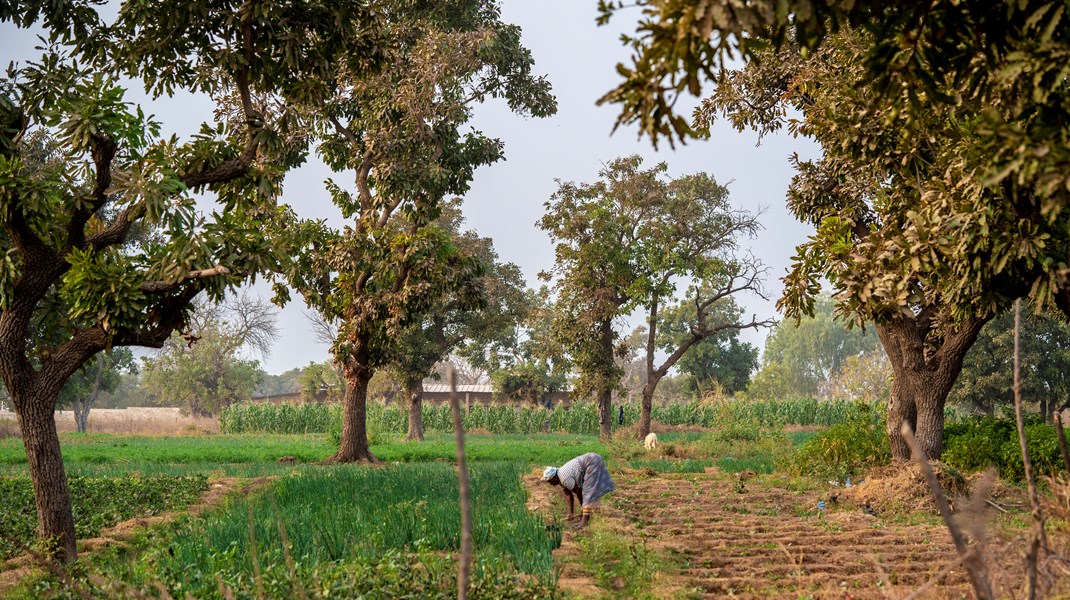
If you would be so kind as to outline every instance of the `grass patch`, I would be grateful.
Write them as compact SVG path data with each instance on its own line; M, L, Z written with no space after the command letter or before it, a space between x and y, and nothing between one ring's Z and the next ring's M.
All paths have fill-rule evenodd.
M174 476L194 473L221 476L250 477L291 473L295 466L276 463L282 456L294 456L299 463L316 463L333 453L334 448L325 435L281 435L263 434L172 437L129 436L109 434L67 434L61 436L62 450L68 472L72 475L101 476L122 476L135 472L145 476ZM468 436L466 448L468 461L528 461L535 464L561 464L574 457L589 452L605 453L605 447L596 436L558 434L536 435L495 435L480 434ZM426 462L455 460L455 442L451 434L433 434L423 442L409 442L395 439L370 447L374 453L385 462ZM26 455L20 439L0 440L0 474L27 475Z
M182 477L148 477L100 478L73 476L68 478L77 536L82 539L98 536L102 530L127 519L149 516L185 507L194 502L207 487L207 478L202 476ZM0 560L20 554L20 549L12 540L21 540L29 544L36 536L37 514L31 481L27 476L0 478L0 535Z
M655 597L658 573L672 568L669 559L649 548L645 543L634 540L618 531L614 525L596 519L592 523L588 534L579 538L580 551L577 556L580 564L593 578L598 586L608 591L608 597L647 598Z
M455 566L451 555L459 546L458 488L455 470L446 463L399 464L383 467L342 466L309 468L279 481L273 488L197 518L190 518L146 536L137 552L115 551L105 557L94 557L89 571L107 581L123 582L135 590L149 590L158 581L175 597L217 598L225 588L239 597L256 597L260 588L268 598L293 598L302 589L317 597L387 597L403 598L449 597L456 591ZM472 477L477 559L473 587L476 595L495 598L532 598L554 596L553 548L560 543L559 533L549 532L540 518L527 511L520 475L528 470L527 463L484 463L472 465ZM44 579L24 587L24 596L31 597L54 582Z

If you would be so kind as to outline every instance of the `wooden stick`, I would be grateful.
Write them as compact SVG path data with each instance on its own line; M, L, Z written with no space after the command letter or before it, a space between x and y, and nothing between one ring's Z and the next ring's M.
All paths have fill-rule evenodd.
M466 462L464 426L456 386L456 374L453 368L449 365L447 373L450 390L450 402L456 438L456 448L460 494L461 526L461 536L458 585L458 600L467 600L471 565L473 554L472 525L472 514L469 479Z
M1027 483L1032 515L1034 523L1025 551L1027 578L1026 596L1030 600L1037 598L1037 572L1039 551L1044 537L1044 518L1039 500L1025 433L1019 373L1020 369L1019 350L1021 299L1016 299L1015 304L1014 337L1014 356L1013 389L1015 404L1016 425L1022 454L1024 473Z
M1053 414L1053 419L1055 426L1064 467L1064 471L1070 474L1070 452L1068 449L1066 438L1062 421L1062 416L1061 411L1056 410Z
M936 504L945 523L948 528L961 561L966 569L978 600L994 600L994 594L983 559L976 549L970 547L960 527L954 522L948 502L942 491L938 481L925 457L925 453L915 437L909 423L903 423L901 430L902 437L911 449L913 457L917 461L930 488Z

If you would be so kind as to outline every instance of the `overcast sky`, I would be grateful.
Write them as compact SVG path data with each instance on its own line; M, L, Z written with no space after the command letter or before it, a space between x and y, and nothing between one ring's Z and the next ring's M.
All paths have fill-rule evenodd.
M595 26L596 4L593 0L504 0L503 19L523 28L523 42L533 52L536 73L549 77L560 107L556 116L545 119L522 118L509 112L503 101L479 106L473 127L504 141L506 160L478 170L464 206L468 227L494 240L500 259L519 264L532 287L538 286L537 273L552 267L553 251L546 233L534 226L557 185L554 180L588 182L596 180L601 165L619 156L639 153L649 165L665 161L672 177L704 170L729 187L732 204L751 211L766 210L761 220L765 229L749 247L771 270L766 282L770 303L751 296L738 299L748 312L763 318L775 316L774 302L782 287L781 280L795 248L812 231L792 218L785 209L785 195L792 173L788 160L794 151L804 158L817 156L814 144L782 134L766 136L758 147L756 133L738 133L721 123L709 141L690 141L685 147L653 149L648 139L638 139L634 129L621 129L611 135L617 112L616 106L596 106L594 101L617 84L616 64L626 60L629 52L620 44L619 35L634 25L635 11L621 11L608 28ZM282 336L270 356L262 361L269 374L329 359L326 346L313 341L299 294L279 315ZM283 200L307 217L339 219L322 185L331 172L314 161L287 176ZM189 95L150 103L138 89L128 96L164 123L163 133L189 134L211 115L211 101ZM0 57L4 62L33 58L33 36L6 23L0 25ZM749 330L741 337L761 347L766 333ZM337 179L349 182L351 174L339 174Z

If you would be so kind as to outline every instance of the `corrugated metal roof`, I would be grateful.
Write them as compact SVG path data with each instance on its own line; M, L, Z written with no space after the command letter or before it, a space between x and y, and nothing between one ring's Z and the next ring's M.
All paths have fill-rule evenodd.
M493 389L491 384L460 384L456 386L458 393L493 393ZM424 383L423 388L424 393L450 393L450 385L443 383L431 383L433 384Z

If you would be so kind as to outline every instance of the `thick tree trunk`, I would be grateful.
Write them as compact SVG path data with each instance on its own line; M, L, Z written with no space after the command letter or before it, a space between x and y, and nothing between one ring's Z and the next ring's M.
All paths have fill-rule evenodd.
M893 367L894 377L889 403L887 428L893 460L902 461L911 460L910 450L899 432L904 423L911 425L927 459L938 460L942 453L944 421L944 409L947 397L961 370L965 355L982 327L992 316L972 318L947 328L939 338L932 329L935 316L932 311L923 311L917 316L898 316L877 325L877 332Z
M38 535L41 540L48 540L53 556L66 562L73 561L77 556L75 531L71 503L54 415L57 398L39 398L30 393L12 390L12 397L18 409L18 419L33 484L38 520Z
M407 382L408 404L408 426L407 439L412 440L420 441L424 440L424 432L422 420L422 395L423 389L422 380L412 380Z
M371 378L371 373L363 369L351 371L347 369L345 395L343 399L343 422L340 447L336 453L324 461L330 463L371 462L378 463L378 459L370 452L367 433L367 413L366 409L368 384Z

